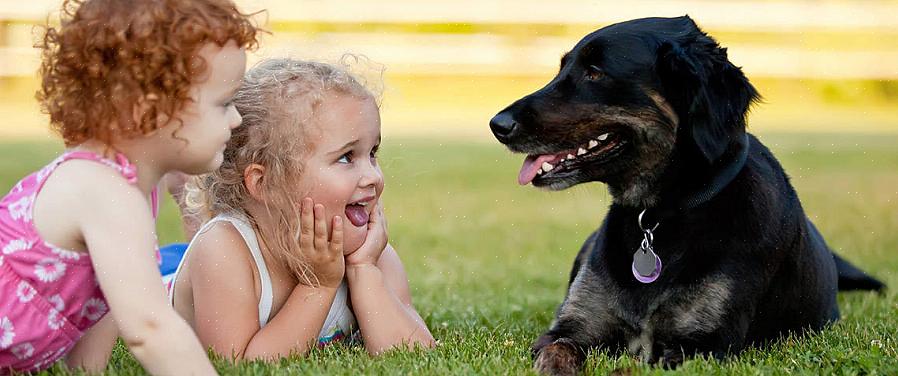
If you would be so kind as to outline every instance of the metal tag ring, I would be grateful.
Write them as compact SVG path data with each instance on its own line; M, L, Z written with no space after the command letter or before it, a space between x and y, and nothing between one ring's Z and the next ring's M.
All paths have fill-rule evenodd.
M650 229L646 229L643 224L642 221L643 216L646 212L648 208L644 208L642 212L639 214L638 219L638 223L641 230L650 232L656 230L660 224L660 222L656 223L655 226Z

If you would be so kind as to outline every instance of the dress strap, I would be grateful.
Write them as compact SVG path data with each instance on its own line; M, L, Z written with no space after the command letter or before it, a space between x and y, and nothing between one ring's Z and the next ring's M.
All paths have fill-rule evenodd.
M130 184L137 184L137 173L136 168L127 158L123 153L115 153L114 161L103 157L96 153L90 151L78 150L66 152L50 164L49 168L54 169L60 164L69 160L78 159L95 161L110 167L119 172L126 180Z
M246 242L249 249L256 264L260 279L261 294L259 304L259 317L260 327L264 327L269 319L273 301L273 288L269 272L260 248L256 234L248 222L243 218L231 216L225 216L225 219L229 221L239 231Z
M126 181L130 184L136 184L138 180L137 170L135 165L130 162L124 154L116 152L114 157L114 161L103 157L96 153L89 151L79 150L68 151L63 154L46 167L38 177L41 181L61 164L67 161L75 159L88 160L97 162L107 166L119 172ZM154 188L150 194L152 215L154 219L158 217L159 211L159 205L158 188Z

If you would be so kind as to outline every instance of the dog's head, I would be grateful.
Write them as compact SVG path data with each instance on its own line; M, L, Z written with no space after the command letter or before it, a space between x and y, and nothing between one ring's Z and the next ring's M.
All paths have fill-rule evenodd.
M528 154L519 175L519 183L559 190L584 182L601 181L608 184L617 201L645 204L652 194L652 186L674 157L709 166L719 159L734 140L740 139L745 131L745 115L758 94L740 70L728 61L726 52L687 16L676 18L650 18L633 20L605 27L586 36L562 58L559 73L545 87L513 103L493 118L489 124L497 139L513 151Z

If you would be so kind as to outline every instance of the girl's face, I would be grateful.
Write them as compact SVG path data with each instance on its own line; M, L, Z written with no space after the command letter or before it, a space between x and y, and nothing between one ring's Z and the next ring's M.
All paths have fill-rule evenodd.
M376 155L380 142L380 121L379 112L373 98L359 98L344 94L326 93L326 97L317 109L312 125L305 133L309 140L310 152L304 162L304 169L301 174L298 188L305 196L296 198L298 202L306 196L325 206L329 230L334 216L342 216L344 225L344 251L348 254L359 248L366 238L368 221L372 215L384 187L383 174L377 162Z
M169 167L190 174L203 173L217 169L223 161L223 152L233 129L240 125L242 118L230 101L241 84L246 64L246 55L244 50L238 47L234 41L230 41L222 47L211 42L200 49L199 55L206 63L206 78L191 88L191 101L179 113L179 121L173 121L166 125L156 138L169 148L176 148L160 154L167 159ZM173 142L181 139L186 142Z

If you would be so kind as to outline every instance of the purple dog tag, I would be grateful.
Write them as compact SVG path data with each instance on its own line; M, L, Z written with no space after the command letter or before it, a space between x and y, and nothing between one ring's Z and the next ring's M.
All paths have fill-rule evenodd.
M633 254L632 272L635 278L642 283L652 283L661 275L662 264L660 259L650 246L648 247L641 247Z

